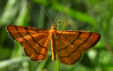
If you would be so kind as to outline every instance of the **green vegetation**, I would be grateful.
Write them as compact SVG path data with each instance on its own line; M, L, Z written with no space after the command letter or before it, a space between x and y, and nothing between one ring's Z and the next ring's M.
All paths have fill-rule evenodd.
M111 0L27 0L0 0L0 71L57 71L55 70L60 71L113 71L113 1ZM49 19L45 13L43 9L43 6L54 23L54 21L61 7L61 12L58 18L60 21L60 25L59 30L82 30L86 31L97 32L101 34L101 39L98 44L88 51L83 53L81 60L71 66L68 66L59 62L57 58L56 62L55 60L51 60L52 54L51 49L48 53L48 55L47 59L39 62L30 60L30 58L25 55L24 54L23 47L18 44L18 43L13 41L10 37L6 31L5 27L8 25L28 26L46 29L46 28L50 28L52 25L51 21Z

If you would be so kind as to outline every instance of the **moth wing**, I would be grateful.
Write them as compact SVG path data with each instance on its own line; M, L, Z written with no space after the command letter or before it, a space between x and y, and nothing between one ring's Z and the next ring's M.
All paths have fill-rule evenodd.
M21 26L10 25L6 27L7 31L14 40L20 43L20 46L21 44L24 48L24 51L26 55L27 55L33 60L44 60L47 56L49 45L49 40L50 42L49 32L48 34L49 30L40 29L40 28L27 27Z
M79 31L57 31L56 40L56 46L59 59L61 62L66 64L71 65L73 64L79 60L80 60L82 53L83 52L93 47L99 40L101 36L99 35L101 34L91 32Z

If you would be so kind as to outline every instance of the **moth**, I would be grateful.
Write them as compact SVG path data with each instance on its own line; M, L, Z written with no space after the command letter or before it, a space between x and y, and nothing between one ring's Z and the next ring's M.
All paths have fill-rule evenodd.
M97 43L100 39L101 35L98 33L82 31L58 31L55 26L53 26L49 29L45 29L30 27L22 26L10 25L6 27L6 29L9 34L12 38L13 39L18 42L19 42L21 46L23 46L25 54L31 58L29 59L40 61L38 60L42 60L46 59L47 55L48 55L49 43L51 41L52 56L52 60L56 60L56 54L58 55L59 61L68 65L71 65L75 63L79 60L80 60L81 56L84 51L88 50L97 44Z

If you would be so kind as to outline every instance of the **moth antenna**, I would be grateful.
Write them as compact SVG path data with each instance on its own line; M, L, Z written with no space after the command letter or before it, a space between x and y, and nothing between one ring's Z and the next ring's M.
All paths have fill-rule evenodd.
M54 22L55 23L59 16L61 11L62 5L61 6L61 7L57 16ZM56 23L56 25L57 25L57 24Z
M53 25L54 25L53 22L46 11L44 8L45 7L42 7L44 11L48 17L52 24Z
M58 29L59 31L60 21L59 19L55 25L55 27L58 23L57 31Z

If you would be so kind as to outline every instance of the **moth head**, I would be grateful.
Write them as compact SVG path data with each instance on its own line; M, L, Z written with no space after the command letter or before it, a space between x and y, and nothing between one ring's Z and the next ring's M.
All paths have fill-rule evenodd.
M56 30L56 28L57 27L53 26L49 29L54 30Z

